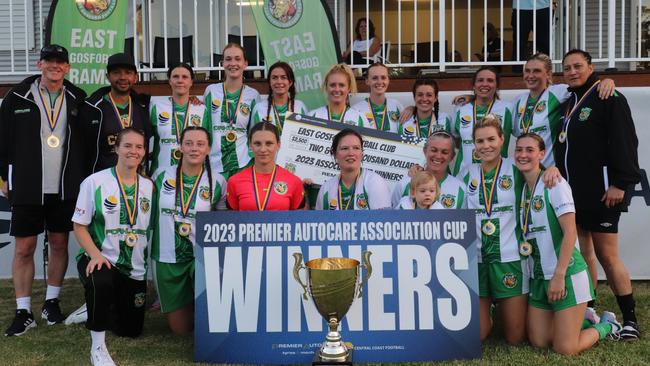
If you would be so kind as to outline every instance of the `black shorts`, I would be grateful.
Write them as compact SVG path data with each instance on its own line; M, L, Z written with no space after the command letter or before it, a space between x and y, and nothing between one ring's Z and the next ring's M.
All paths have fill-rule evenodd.
M618 233L618 226L621 212L619 211L608 209L584 209L582 210L576 210L576 224L582 229L587 231L605 233Z
M57 194L46 194L44 197L44 205L14 205L11 209L12 213L10 229L10 235L16 237L24 237L35 236L41 233L46 229L51 232L66 233L72 230L72 221L71 221L75 206L75 200L60 201Z

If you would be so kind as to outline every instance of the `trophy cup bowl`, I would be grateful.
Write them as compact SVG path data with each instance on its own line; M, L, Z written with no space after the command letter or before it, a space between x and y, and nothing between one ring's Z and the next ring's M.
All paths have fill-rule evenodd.
M328 323L329 330L325 341L321 347L314 363L321 364L351 363L351 352L342 341L338 328L341 321L349 309L356 297L361 297L363 284L366 283L372 272L372 267L370 261L371 252L365 250L362 255L363 266L358 260L347 258L322 258L310 260L304 266L302 253L293 253L295 261L293 272L294 278L304 289L303 298L308 301L307 293L310 294L318 311ZM307 283L303 282L299 275L300 269L306 269ZM365 267L366 271L363 280L359 282L361 266Z

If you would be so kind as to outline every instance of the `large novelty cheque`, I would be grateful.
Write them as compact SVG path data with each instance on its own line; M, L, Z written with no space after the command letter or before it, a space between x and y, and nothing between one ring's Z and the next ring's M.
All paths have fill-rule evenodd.
M308 178L312 179L313 183L321 185L330 178L339 175L339 168L330 152L333 137L341 130L347 128L356 129L364 138L362 167L373 171L385 179L391 189L398 182L407 174L408 168L415 164L424 165L424 156L422 150L423 141L406 141L397 134L338 123L332 123L326 120L300 114L291 114L286 117L281 139L282 146L275 161L280 165L303 179Z
M354 362L402 362L473 358L480 357L477 248L475 244L474 215L470 210L373 210L359 211L200 212L197 218L196 272L195 279L195 361L231 364L291 364L308 363L323 344L329 326L316 308L324 296L329 296L330 302L341 302L337 295L341 281L321 283L320 298L314 293L315 278L301 270L297 275L303 283L311 284L310 296L302 297L305 292L294 276L296 257L304 257L305 262L321 258L345 258L364 263L363 278L369 277L360 290L363 296L343 299L347 312L340 323L342 341L352 343Z

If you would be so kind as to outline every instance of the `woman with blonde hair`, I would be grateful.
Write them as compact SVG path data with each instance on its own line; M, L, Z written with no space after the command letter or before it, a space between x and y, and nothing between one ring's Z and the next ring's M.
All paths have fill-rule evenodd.
M325 75L324 82L322 87L327 97L327 105L314 110L310 113L312 116L334 122L342 123L362 127L373 128L370 122L358 111L350 107L349 100L351 93L357 93L357 88L356 81L352 71L347 65L342 64L338 64L331 67L327 74Z

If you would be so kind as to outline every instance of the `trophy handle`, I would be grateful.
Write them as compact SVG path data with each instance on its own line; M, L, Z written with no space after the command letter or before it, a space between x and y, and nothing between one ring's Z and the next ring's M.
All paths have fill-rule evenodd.
M363 251L362 255L362 259L363 267L365 267L365 273L363 278L360 284L359 283L358 298L362 298L362 293L363 285L367 283L372 273L372 266L370 260L372 253L371 251Z
M301 269L306 269L303 265L303 256L301 253L297 252L292 254L294 255L293 256L295 261L293 270L293 274L294 278L302 287L304 291L303 296L303 300L308 300L307 292L308 292L307 286L303 282L299 275L300 268Z

